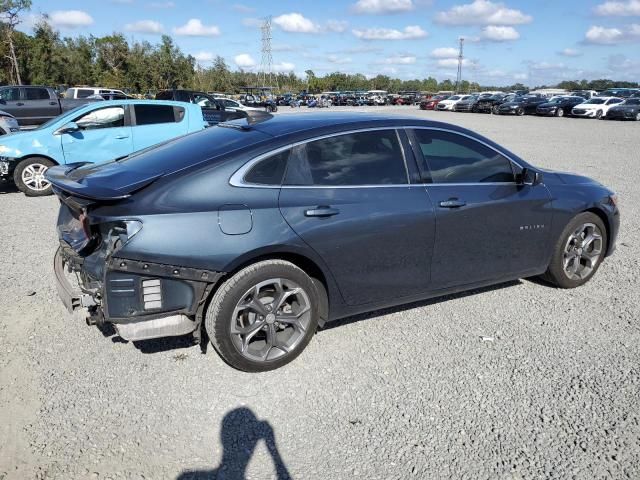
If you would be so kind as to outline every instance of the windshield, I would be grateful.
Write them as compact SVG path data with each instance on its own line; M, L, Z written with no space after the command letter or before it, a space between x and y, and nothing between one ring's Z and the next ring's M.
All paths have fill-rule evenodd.
M453 96L452 96L448 99L451 100L458 100L462 97L455 95Z
M640 98L632 98L630 99L629 99L622 103L625 105L640 105Z
M73 117L77 114L77 112L88 105L84 104L73 109L60 116L55 117L42 124L34 130L40 130L45 129L56 123L64 121L69 123Z
M604 104L606 100L602 98L593 98L589 100L583 103L587 104Z

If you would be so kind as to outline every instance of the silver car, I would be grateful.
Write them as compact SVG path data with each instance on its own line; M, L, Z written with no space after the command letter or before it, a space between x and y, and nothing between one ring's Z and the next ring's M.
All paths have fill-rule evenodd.
M0 110L0 135L4 135L14 133L19 131L19 126L17 121L14 116L6 112Z

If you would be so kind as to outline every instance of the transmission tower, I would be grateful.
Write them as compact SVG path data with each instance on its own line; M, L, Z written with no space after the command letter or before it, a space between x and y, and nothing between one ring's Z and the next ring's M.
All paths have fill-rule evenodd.
M272 86L273 80L272 66L273 62L271 42L272 37L271 28L271 16L265 18L261 27L262 37L262 54L260 72L260 78L263 87Z
M462 78L462 68L464 56L463 57L463 52L464 38L460 36L459 41L459 46L458 65L456 83L455 92L459 94L459 89L461 84Z

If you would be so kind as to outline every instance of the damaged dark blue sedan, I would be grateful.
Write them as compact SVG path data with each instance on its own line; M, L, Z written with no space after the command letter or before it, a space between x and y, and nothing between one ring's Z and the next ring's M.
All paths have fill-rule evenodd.
M69 310L86 308L90 324L113 324L121 338L133 341L188 334L204 344L208 339L228 365L249 372L275 369L298 357L319 326L346 316L525 277L542 276L557 287L576 288L591 279L607 255L613 252L620 221L615 193L593 180L577 175L540 170L487 138L456 126L413 118L328 113L305 115L286 115L226 123L99 166L78 164L51 168L46 175L61 202L58 223L60 245L54 261L60 296ZM70 283L68 271L76 274L77 286Z

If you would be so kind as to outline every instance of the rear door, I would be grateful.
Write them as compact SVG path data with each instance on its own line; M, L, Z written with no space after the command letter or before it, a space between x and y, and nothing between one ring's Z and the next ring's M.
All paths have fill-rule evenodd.
M156 105L148 103L134 104L134 114L132 120L133 150L137 151L188 133L188 119L186 119L186 108L169 105Z
M291 149L284 183L279 198L280 210L292 229L323 258L337 282L347 304L355 305L388 300L427 291L430 277L430 265L434 239L434 210L422 185L409 185L407 170L398 132L394 129L377 129L332 135L295 146Z
M129 155L133 150L133 146L127 105L111 105L81 114L73 120L80 128L79 132L68 133L60 135L63 150L66 163L81 162L92 162L97 163Z
M548 254L550 224L552 215L550 195L544 185L531 186L516 184L516 176L522 168L488 145L462 134L445 130L425 128L412 130L413 145L423 165L430 172L431 182L426 187L436 211L436 234L433 261L431 267L433 288L438 289L525 274L542 267Z
M60 114L60 105L57 98L50 98L50 94L49 89L37 87L24 88L24 114L27 121L32 124L40 124Z

